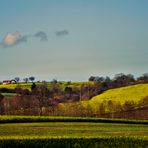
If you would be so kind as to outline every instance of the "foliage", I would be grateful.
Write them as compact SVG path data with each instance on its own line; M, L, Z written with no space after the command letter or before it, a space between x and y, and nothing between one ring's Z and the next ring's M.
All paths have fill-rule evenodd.
M136 120L120 119L116 119L100 118L84 117L60 117L54 116L56 117L50 116L0 116L0 123L18 123L29 122L27 123L36 122L92 122L96 123L94 122L102 123L100 122L107 123L122 123L126 124L124 123L131 124L129 123L134 124L148 124L148 120Z
M26 137L21 138L19 137L13 138L9 137L7 138L0 138L0 146L1 148L6 147L13 147L17 148L22 147L42 147L46 148L50 147L55 148L59 147L72 148L91 147L96 148L101 147L99 148L110 147L121 147L119 148L132 147L137 148L141 147L146 148L148 144L148 140L146 138L142 138L132 137L133 138L127 137L107 137L89 138L86 137L82 138L75 138L59 137L53 138L43 137L45 138L36 137L32 138Z
M68 116L76 116L87 117L87 116L107 117L106 114L113 114L108 117L114 118L114 114L118 112L123 112L136 110L141 109L147 107L147 110L141 112L133 115L133 119L147 119L146 114L145 113L148 109L147 94L148 84L140 84L119 88L115 89L111 89L107 91L105 91L107 88L107 82L100 82L102 83L94 82L88 82L84 83L78 82L72 82L68 83L64 82L59 82L55 83L52 82L48 83L24 83L5 85L6 89L1 87L4 85L0 85L1 89L0 90L6 90L4 94L5 97L3 103L3 108L4 114L11 115L35 115ZM130 119L130 114L125 117ZM122 118L126 118L118 115L117 117ZM96 96L95 97L96 94L101 94ZM93 96L95 96L91 99L89 99ZM116 77L119 78L119 76Z
M26 84L29 80L29 78L24 78L23 80Z
M35 79L35 78L36 77L32 76L28 78L30 79L29 80L33 82Z
M15 77L14 79L17 83L21 80L20 79L19 77Z

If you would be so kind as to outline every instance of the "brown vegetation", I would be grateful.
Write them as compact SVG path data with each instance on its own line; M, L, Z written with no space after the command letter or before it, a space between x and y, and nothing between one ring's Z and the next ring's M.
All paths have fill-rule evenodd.
M90 105L85 106L80 102L83 101L88 100L97 95L102 93L102 92L111 88L116 88L135 84L140 83L146 83L148 79L148 75L144 75L135 80L132 75L117 74L112 80L108 77L105 78L101 77L94 77L92 76L88 79L95 82L91 83L83 83L77 87L74 86L72 88L68 82L64 89L61 89L60 82L53 81L50 89L45 82L38 85L34 83L34 77L29 77L32 82L31 90L23 89L18 86L14 89L0 88L0 92L5 93L16 93L16 96L11 97L11 99L4 96L0 94L0 114L11 115L36 115L69 116L83 116L81 117L90 116L119 118L142 119L147 119L148 115L148 97L143 98L138 104L132 101L126 101L122 106L119 101L114 101L110 100L100 103L99 108L98 106L97 112L94 112ZM63 105L64 102L68 105Z

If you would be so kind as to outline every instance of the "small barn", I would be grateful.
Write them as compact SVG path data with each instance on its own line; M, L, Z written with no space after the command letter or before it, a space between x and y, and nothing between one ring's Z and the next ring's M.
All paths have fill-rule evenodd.
M4 86L6 84L16 84L16 81L14 80L4 80L3 82Z

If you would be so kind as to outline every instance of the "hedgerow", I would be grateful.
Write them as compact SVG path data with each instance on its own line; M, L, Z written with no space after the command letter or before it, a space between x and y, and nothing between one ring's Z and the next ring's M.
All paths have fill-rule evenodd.
M34 122L96 122L113 123L124 123L131 124L129 123L134 124L148 124L148 120L136 120L120 119L116 119L100 118L94 118L82 117L84 118L80 117L56 117L40 116L0 116L0 123L24 123L25 121L25 123L29 122L27 123Z
M40 147L47 148L45 147L60 148L62 147L67 148L82 148L80 147L86 148L84 147L91 148L103 148L114 147L119 148L117 147L123 148L127 147L142 148L146 148L148 144L148 140L147 138L123 137L107 137L89 138L68 138L64 137L60 138L61 137L53 138L44 137L40 138L35 137L33 138L20 138L22 137L14 138L9 137L7 138L0 138L0 146L1 148L8 147L13 147L17 148L22 147L20 148L36 147Z

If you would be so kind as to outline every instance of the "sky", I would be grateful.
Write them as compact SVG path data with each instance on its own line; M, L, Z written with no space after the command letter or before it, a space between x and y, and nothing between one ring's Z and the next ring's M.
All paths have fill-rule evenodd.
M36 80L44 80L49 81L53 79L64 81L87 81L90 76L108 76L112 77L118 73L132 74L138 76L148 72L148 0L0 0L0 81L7 79L12 79L19 76L22 79L26 77L35 76Z

